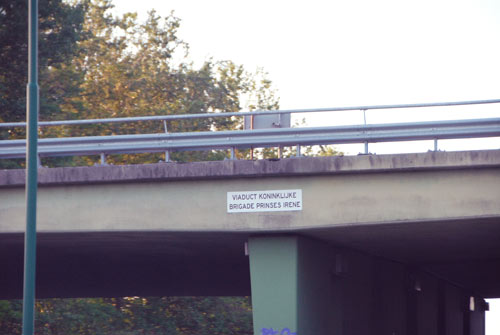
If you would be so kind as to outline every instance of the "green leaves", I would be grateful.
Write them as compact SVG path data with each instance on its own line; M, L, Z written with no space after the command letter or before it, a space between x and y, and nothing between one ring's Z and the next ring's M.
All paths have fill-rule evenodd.
M59 299L43 299L36 302L36 314L35 333L42 335L119 335L154 334L191 335L253 335L251 307L249 297L124 297L122 298ZM21 301L17 300L10 301L0 301L0 335L10 335L21 334Z
M22 304L20 300L14 300L10 301L0 301L0 335L5 335L10 334L12 335L21 334L22 316Z
M28 10L26 1L6 0L0 3L0 60L0 121L25 121L27 75L28 71L28 43L27 20ZM54 73L58 67L72 59L76 52L76 43L81 37L84 9L82 5L70 5L62 0L40 0L39 9L39 57L40 83L42 88L41 97L42 113L45 105L60 106L58 102L50 95L45 94L45 89L50 90L52 85L68 87L63 77L55 79Z

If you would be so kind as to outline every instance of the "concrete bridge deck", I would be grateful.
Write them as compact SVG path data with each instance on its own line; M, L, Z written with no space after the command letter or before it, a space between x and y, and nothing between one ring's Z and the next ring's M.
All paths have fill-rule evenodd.
M55 269L73 257L90 259L125 258L117 256L131 253L129 263L143 253L180 259L193 255L203 255L214 260L228 259L228 265L244 267L248 264L243 253L244 243L250 235L294 233L322 240L332 244L382 256L395 261L421 265L446 277L453 272L455 281L489 297L500 296L498 271L489 276L493 264L500 265L500 151L473 151L469 152L435 152L397 155L287 159L281 160L204 162L198 163L39 169L39 261ZM24 229L24 170L5 170L0 172L0 243L2 262L22 261L22 233ZM281 190L303 189L303 210L295 212L226 213L226 191ZM229 294L249 293L248 279L239 278L239 289L232 290L225 286ZM19 288L7 292L19 294ZM45 278L41 267L39 279Z
M297 237L333 248L324 255L348 255L348 265L330 260L331 272L356 271L357 258L377 269L389 266L411 272L415 269L425 274L444 281L459 290L483 297L500 297L500 151L434 152L415 154L346 157L300 158L278 160L209 162L197 163L39 169L37 297L76 296L158 295L251 295L250 260L245 254L245 243L250 240L250 250L263 250L255 239ZM0 279L0 298L21 297L22 278L24 215L24 170L5 170L0 172L0 263L3 270ZM227 191L301 190L303 207L298 211L227 213ZM378 281L390 283L392 279L378 276Z

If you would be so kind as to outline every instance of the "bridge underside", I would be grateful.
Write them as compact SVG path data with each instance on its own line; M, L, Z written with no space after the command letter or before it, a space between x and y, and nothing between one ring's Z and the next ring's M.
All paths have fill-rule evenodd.
M37 250L37 297L107 297L124 296L235 295L250 295L250 282L248 258L243 251L247 235L237 234L182 233L148 232L115 232L113 233L38 233ZM0 263L4 269L9 269L0 280L1 298L22 298L23 238L22 234L9 234L0 236Z
M245 254L245 244L253 234L242 232L211 233L207 232L129 232L72 233L42 233L38 234L37 263L37 296L41 298L50 297L73 297L155 295L250 295L250 281L249 258ZM308 237L323 241L340 250L356 251L366 255L399 263L410 268L418 268L484 297L500 297L500 245L497 240L500 235L500 220L496 218L437 222L423 222L399 224L349 226L282 233L261 233L257 236L295 235ZM3 269L0 279L0 299L22 297L23 235L18 233L0 234L0 263Z

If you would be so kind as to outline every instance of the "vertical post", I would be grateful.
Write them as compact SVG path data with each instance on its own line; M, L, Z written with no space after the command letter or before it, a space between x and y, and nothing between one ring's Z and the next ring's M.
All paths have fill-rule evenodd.
M365 141L364 144L364 154L369 154L369 146L368 141ZM364 126L366 126L367 125L366 120L366 109L361 110L363 111Z
M24 267L23 306L23 318L22 335L30 335L34 334L34 315L35 293L36 249L36 226L37 204L37 187L38 155L37 155L39 98L38 79L38 44L37 40L38 34L38 0L29 0L28 30L29 60L29 64L27 92L27 148L26 156L27 160L26 171L26 221L25 244Z
M165 153L165 162L169 162L170 160L169 150L166 150ZM165 133L168 133L168 129L167 122L166 120L163 120L164 128Z
M254 115L251 115L250 118L250 129L253 130L254 128ZM253 160L254 158L254 149L252 145L250 148L250 159Z
M102 166L107 165L106 159L106 155L104 152L100 154L100 165Z

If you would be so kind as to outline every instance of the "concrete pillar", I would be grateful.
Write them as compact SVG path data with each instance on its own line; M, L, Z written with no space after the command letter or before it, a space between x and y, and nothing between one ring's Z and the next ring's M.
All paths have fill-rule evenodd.
M341 324L338 297L339 293L338 286L332 276L332 268L335 264L335 255L329 247L320 242L296 236L270 236L249 238L249 249L254 330L255 335L327 334L340 334Z
M464 326L464 304L462 295L462 290L454 285L447 284L445 288L445 332L442 334L449 335L463 335L464 333L463 324Z
M417 308L416 308L418 327L418 335L441 335L445 333L438 333L439 323L439 281L435 278L425 273L419 273L417 277L420 285L420 290L417 294Z

